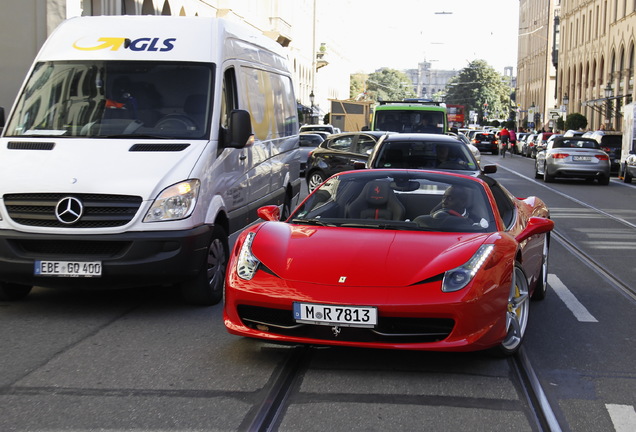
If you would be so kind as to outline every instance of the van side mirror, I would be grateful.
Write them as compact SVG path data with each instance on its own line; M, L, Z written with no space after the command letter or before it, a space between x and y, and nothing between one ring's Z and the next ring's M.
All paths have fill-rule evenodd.
M252 132L250 115L248 111L244 110L233 110L230 114L230 116L226 146L232 148L243 148L252 144L254 139Z

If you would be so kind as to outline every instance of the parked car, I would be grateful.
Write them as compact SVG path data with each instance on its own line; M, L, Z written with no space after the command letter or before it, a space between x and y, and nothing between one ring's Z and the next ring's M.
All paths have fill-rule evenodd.
M535 178L542 178L546 182L553 182L557 177L582 178L592 181L596 178L601 185L608 185L610 180L610 165L609 156L604 152L596 141L590 138L574 137L559 137L550 143L545 150L538 153L535 164Z
M606 152L610 158L610 172L615 174L619 173L622 155L622 133L617 131L595 131L591 132L587 132L581 136L588 137L596 140L600 145L602 150Z
M382 136L387 135L387 132L373 131L366 131L364 132L348 132L332 135L311 152L307 162L306 173L306 181L310 192L314 189L326 179L332 175L342 171L354 169L356 161L364 165L376 143Z
M566 130L568 131L564 132L563 136L568 137L578 137L583 135L584 133L583 131L575 130Z
M314 133L308 132L304 132L299 134L299 148L298 152L300 161L300 175L304 176L309 155L316 147L325 140L322 135Z
M516 147L514 150L515 154L522 154L522 147L524 143L526 138L530 135L530 133L524 132L518 132L517 135L516 133L517 137Z
M332 125L328 124L309 124L307 125L303 125L299 128L299 132L310 132L317 131L326 132L330 134L334 134L337 133L337 129Z
M283 343L411 350L473 351L491 349L500 355L513 355L521 346L528 325L532 299L542 299L546 295L549 236L554 224L549 218L549 209L539 197L517 199L491 177L483 179L438 171L406 170L361 170L337 174L314 190L286 221L279 221L279 210L274 206L261 207L257 214L266 221L248 228L238 237L231 254L226 279L224 322L229 334Z
M395 134L384 138L378 143L368 159L366 166L368 168L394 169L398 168L444 170L457 171L463 174L476 176L482 174L482 169L470 150L465 144L453 137L437 134ZM496 165L489 165L483 168L485 172L493 174L496 170Z
M538 134L532 133L527 136L526 137L522 144L521 153L524 157L529 157L531 150L532 147L534 147L534 141Z
M471 141L472 144L480 150L480 152L489 152L495 155L499 154L498 141L494 133L484 131L480 131L475 133Z
M554 133L547 132L543 132L538 134L534 138L533 145L530 149L529 155L528 156L532 158L536 158L537 153L543 150L547 147L547 142L550 137Z
M636 176L636 155L632 151L626 158L623 165L622 169L623 181L626 183L632 183L633 178Z

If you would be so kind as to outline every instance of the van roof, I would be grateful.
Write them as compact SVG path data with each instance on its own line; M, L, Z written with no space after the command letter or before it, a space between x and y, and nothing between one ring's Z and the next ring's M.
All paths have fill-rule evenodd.
M287 62L286 55L278 43L246 26L218 18L202 17L152 16L86 16L71 18L61 23L46 41L38 55L37 61L98 59L103 60L149 60L218 62L221 54L226 58L243 58L278 67ZM234 40L235 44L225 44L226 40ZM252 45L259 49L248 49Z

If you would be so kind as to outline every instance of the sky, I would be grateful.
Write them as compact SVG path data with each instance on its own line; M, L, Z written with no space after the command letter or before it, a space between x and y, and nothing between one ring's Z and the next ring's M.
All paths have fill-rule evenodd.
M339 40L343 50L353 62L355 71L369 73L381 67L388 67L400 70L417 68L417 64L425 59L432 62L432 69L460 70L476 59L483 59L500 73L508 66L513 66L516 75L518 30L519 24L519 0L352 0L346 5L354 9L347 13L336 5L344 5L338 0L318 0L318 7L334 4L332 11L342 10L342 16L346 16L346 22L330 30L339 35Z

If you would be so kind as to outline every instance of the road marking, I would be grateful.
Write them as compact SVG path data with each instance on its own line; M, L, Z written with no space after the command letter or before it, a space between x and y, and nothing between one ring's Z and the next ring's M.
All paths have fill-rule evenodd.
M632 432L636 430L636 412L633 406L613 404L605 404L606 408L609 414L615 430L617 432Z
M580 322L599 322L596 318L590 314L588 310L583 306L567 287L562 282L555 274L548 274L548 284L556 293L568 308Z
M591 209L607 217L615 220L631 228L636 228L636 224L634 224L622 218L613 215L607 212L597 208L555 189L550 186L515 171L501 165L497 163L497 166L501 168L510 173L527 180L550 191L566 198L580 205ZM627 186L624 182L619 184Z

